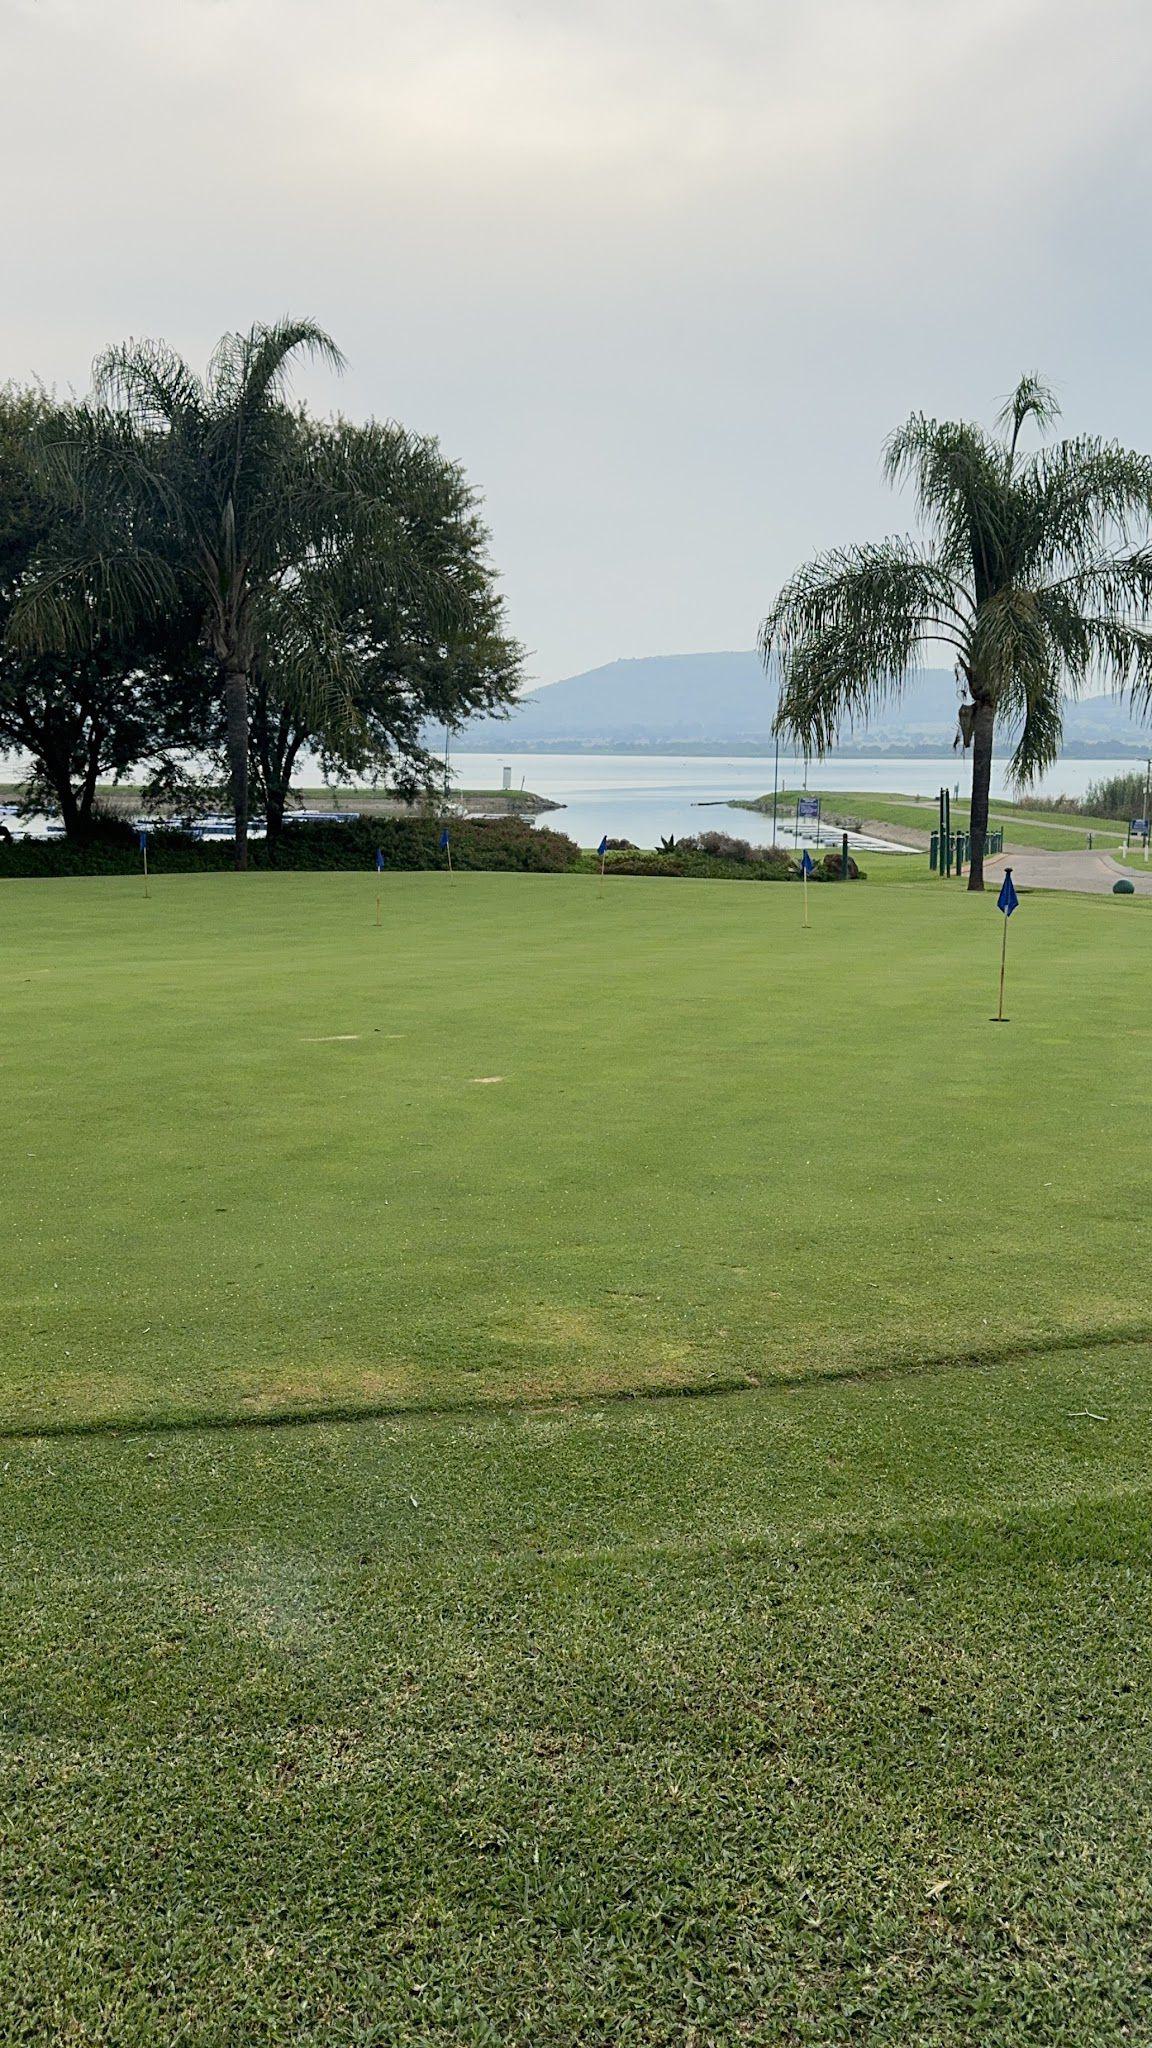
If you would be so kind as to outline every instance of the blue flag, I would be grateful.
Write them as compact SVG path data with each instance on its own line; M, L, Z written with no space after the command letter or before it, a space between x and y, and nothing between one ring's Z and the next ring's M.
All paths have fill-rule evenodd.
M377 848L375 856L375 864L377 873L383 872L384 864L384 857L381 849Z
M802 857L801 866L802 873L806 876L810 874L814 871L815 864L811 857L810 853L805 849Z
M597 848L597 853L599 857L603 858L607 850L607 835L603 835L601 840Z
M142 852L146 852L148 835L146 829L141 828L139 832L139 848Z
M442 831L440 838L439 845L441 850L448 850L450 843L450 838L448 829L446 826Z
M1018 906L1018 896L1012 880L1012 872L1009 867L1005 872L1003 883L997 901L997 907L1006 917L1010 917L1013 912Z

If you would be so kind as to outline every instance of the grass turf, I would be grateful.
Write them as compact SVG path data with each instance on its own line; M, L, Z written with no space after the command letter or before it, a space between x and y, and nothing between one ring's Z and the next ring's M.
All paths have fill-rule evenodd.
M1008 846L1060 852L1084 850L1091 834L1095 848L1114 848L1125 843L1126 825L1114 819L1020 807L1007 800L993 800L990 807L990 824L1002 827ZM931 832L937 824L937 799L829 792L823 799L828 813L849 814ZM952 800L952 829L968 829L969 805L966 798Z
M992 800L990 818L992 826L1002 826L1008 847L1064 852L1084 849L1091 833L1096 850L1124 845L1126 824L1113 819L1023 807L1006 800ZM836 829L832 821L839 816L875 823L906 826L929 835L937 826L937 799L933 797L868 792L826 791L821 798L831 841ZM969 805L966 798L955 798L952 804L952 829L968 829ZM773 801L770 794L748 803L733 802L732 808L772 813ZM790 819L798 792L790 789L785 798ZM788 844L788 831L781 829L780 838Z
M1118 1349L1010 1365L705 1399L480 1416L7 1444L3 1449L0 1602L0 1970L7 2042L325 2048L572 2048L779 2048L867 2041L879 2048L1103 2048L1144 2038L1150 1977L1149 1388L1146 1352Z
M8 1131L2 1416L11 1436L0 1448L0 1959L5 2041L37 2043L518 2048L799 2048L799 2043L1096 2048L1139 2037L1149 1993L1148 1349L1116 1339L1146 1328L1144 1116L1145 906L1031 896L1011 924L1010 1032L989 1027L1000 926L989 899L902 885L894 858L884 888L813 889L807 934L796 888L564 878L390 876L377 932L374 877L174 877L144 899L125 882L15 884L4 890ZM273 1411L516 1400L519 1409L240 1429ZM708 1400L607 1401L608 1393L731 1381L770 1383Z
M747 1383L1146 1330L1152 1323L1146 1160L1136 1138L1148 1110L1147 908L1142 902L1032 896L1011 923L1008 1030L992 1030L1001 925L992 896L898 884L815 890L807 932L796 887L548 876L387 876L382 928L374 928L376 877L171 877L141 889L121 880L9 884L2 894L8 958L4 1059L8 1108L0 1423L6 1427L247 1415Z

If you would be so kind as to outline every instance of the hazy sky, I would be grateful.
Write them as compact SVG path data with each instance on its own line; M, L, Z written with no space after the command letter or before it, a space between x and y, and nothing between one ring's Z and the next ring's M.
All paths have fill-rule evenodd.
M1 375L84 388L95 349L128 333L162 335L200 363L220 330L292 310L321 319L351 361L345 378L309 377L306 392L321 406L392 415L438 436L482 489L513 622L543 680L625 654L747 646L778 581L815 546L901 528L909 515L878 480L881 437L912 408L987 415L1023 369L1040 368L1059 384L1068 424L1152 445L1152 287L1148 243L1152 19L1143 0L378 0L0 0L4 217Z

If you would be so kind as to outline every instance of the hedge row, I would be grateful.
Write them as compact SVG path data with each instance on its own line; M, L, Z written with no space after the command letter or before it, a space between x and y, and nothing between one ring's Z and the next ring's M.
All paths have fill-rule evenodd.
M446 869L449 860L440 845L442 822L432 817L360 819L346 824L289 826L274 849L257 841L249 846L250 869L371 871L379 847L387 871ZM598 870L600 863L564 834L511 817L450 824L452 863L457 869L549 873ZM126 876L140 874L141 857L134 833L116 825L88 843L25 840L0 845L0 879L81 876ZM671 852L615 851L606 858L607 875L792 882L801 872L794 857L777 848L759 858L760 848L733 859L688 846ZM234 865L232 841L199 842L180 832L159 831L149 836L149 869L155 874L227 871ZM814 881L840 880L840 854L831 851L813 872ZM851 862L852 879L860 873Z
M370 818L344 824L289 826L274 849L259 841L249 844L249 868L304 871L373 869L379 847L387 870L445 869L449 858L440 845L442 823L434 818ZM452 863L456 868L532 872L563 872L579 866L580 850L570 838L546 828L535 828L515 817L450 824ZM0 878L127 875L140 873L141 857L136 841L116 832L82 844L63 840L24 840L0 846ZM153 874L226 871L234 866L233 841L197 841L179 832L159 831L149 836L148 863Z

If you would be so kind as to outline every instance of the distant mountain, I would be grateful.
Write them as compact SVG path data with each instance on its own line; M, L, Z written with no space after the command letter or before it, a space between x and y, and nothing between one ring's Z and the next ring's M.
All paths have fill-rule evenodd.
M754 651L627 658L527 693L508 720L474 720L454 742L454 750L496 752L553 751L607 751L770 752L777 693L775 677L766 675ZM899 701L889 705L864 727L845 728L840 753L937 752L950 747L955 733L956 684L949 669L917 669ZM1066 753L1146 753L1152 741L1111 698L1093 698L1068 706Z

